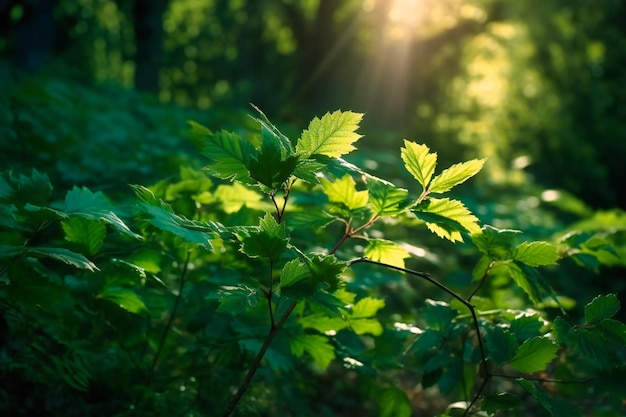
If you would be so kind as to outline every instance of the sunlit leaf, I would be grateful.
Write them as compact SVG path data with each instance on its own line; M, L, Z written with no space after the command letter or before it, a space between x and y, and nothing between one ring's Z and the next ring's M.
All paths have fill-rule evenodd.
M93 255L97 253L103 245L106 232L106 227L103 223L78 217L75 217L62 221L61 225L65 233L65 237L67 241L77 243L84 246L89 254Z
M480 228L478 225L478 220L459 200L441 199L429 198L410 210L417 216L426 222L428 228L439 236L452 241L464 241L460 232L480 233Z
M148 311L143 301L136 292L130 289L112 286L107 288L97 296L100 298L106 299L118 305L129 312L137 314L147 313Z
M267 211L271 209L271 205L263 200L263 195L245 186L238 182L231 184L222 184L218 186L213 195L213 200L221 203L223 211L229 214L237 212L244 206L253 209Z
M412 414L412 409L411 404L405 392L395 387L389 386L380 391L378 398L379 407L380 409L378 415L381 417L410 417Z
M556 264L558 259L558 250L556 246L546 242L524 242L515 248L512 258L527 265L536 267L539 266Z
M548 363L556 357L559 346L549 339L544 337L535 337L524 342L516 351L513 357L509 362L510 366L519 371L528 373L537 372L545 369Z
M434 172L437 161L437 153L430 153L430 150L428 146L404 140L405 147L401 149L401 157L404 162L406 168L421 185L426 190Z
M411 205L411 201L408 197L408 191L404 189L394 187L393 185L387 183L374 180L367 180L367 187L369 191L370 200L375 216L395 216L403 212L407 207Z
M264 137L261 147L257 153L250 159L247 165L251 178L268 187L270 190L274 190L281 186L292 174L295 169L298 157L292 156L284 157L285 150L280 148L279 144L274 137Z
M349 318L350 326L356 334L371 334L375 336L382 334L383 328L380 322L374 318L378 311L385 306L385 300L369 297L365 297L357 302L350 311Z
M319 335L306 335L294 335L289 338L289 342L292 353L300 358L305 352L309 354L320 368L326 369L330 363L335 357L334 349L325 336Z
M600 295L594 298L591 302L586 305L584 310L586 323L592 323L601 321L601 320L613 317L620 309L620 302L615 294L610 294L606 295Z
M475 159L466 162L455 164L444 170L437 176L433 178L428 188L430 193L442 193L448 191L455 186L464 182L479 172L482 168L486 160L487 159Z
M409 258L410 254L404 249L394 242L381 239L370 239L364 251L364 255L369 259L398 267L404 268L405 264L404 259Z
M356 183L350 175L346 174L342 178L331 181L324 178L320 178L320 182L325 193L331 202L339 203L345 205L349 210L353 210L364 207L366 206L369 198L368 190L358 191L356 189Z
M511 248L514 240L521 231L509 229L498 229L489 225L484 225L480 233L471 234L471 239L478 249L492 260L503 260L510 259L511 255Z
M332 158L336 158L348 153L355 149L352 144L362 136L355 132L358 127L363 115L359 113L336 111L332 113L327 113L320 119L316 117L310 123L308 127L303 133L296 146L296 152L304 158L308 158L312 155L324 155Z

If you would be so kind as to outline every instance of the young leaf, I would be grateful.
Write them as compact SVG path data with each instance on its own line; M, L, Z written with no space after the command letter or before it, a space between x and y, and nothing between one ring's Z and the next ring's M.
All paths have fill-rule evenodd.
M394 216L403 212L406 208L410 206L411 202L408 198L408 191L400 188L396 188L391 184L379 181L367 179L367 187L369 192L370 200L375 216Z
M289 337L289 342L292 353L296 356L301 357L305 352L309 354L320 368L326 369L330 363L335 357L334 349L326 337L319 335L310 335L302 334Z
M84 246L89 254L93 255L97 253L103 245L106 232L106 226L102 223L78 217L74 217L61 222L61 225L65 233L65 238L67 241L77 243Z
M304 131L296 146L296 152L304 158L308 158L313 155L324 155L335 159L356 149L352 144L362 136L354 132L358 128L363 115L359 113L336 111L332 113L327 113L320 119L316 117L310 123L307 130Z
M446 192L455 186L464 182L473 176L481 170L486 160L482 159L478 160L474 159L466 162L455 164L444 170L432 180L428 189L430 193L441 193Z
M367 206L369 196L367 190L361 191L356 191L356 184L352 176L346 174L341 179L337 179L332 182L324 178L319 179L325 194L329 197L329 201L345 205L349 210L353 210Z
M468 232L471 234L480 233L480 228L478 225L478 220L459 200L451 200L447 198L441 199L430 198L422 202L411 210L417 217L425 221L429 229L440 237L448 239L453 242L458 241L463 241L461 232Z
M395 387L389 386L381 391L378 398L378 402L380 408L378 416L382 417L410 417L412 412L411 404L405 392Z
M404 268L405 264L404 259L409 258L410 254L406 250L399 246L394 242L381 239L370 239L367 246L364 251L365 256L370 259L387 264Z
M378 299L370 297L365 297L357 302L352 308L349 314L349 318L350 326L356 334L370 334L376 336L382 335L383 330L382 325L378 320L374 318L378 310L385 306L385 301L382 299Z
M31 256L41 258L41 257L54 259L75 267L88 270L92 272L99 270L97 266L83 255L64 248L31 246L33 247L27 247L24 253Z
M147 313L148 311L143 301L136 292L130 289L112 286L107 288L97 296L99 298L106 299L118 305L129 312L137 314Z
M224 131L207 136L203 154L208 157L212 162L207 168L217 177L222 179L233 180L249 183L249 174L247 168L250 162L250 158L256 153L255 149L249 142L244 140L237 134L225 131Z
M421 185L426 190L434 172L437 160L437 153L430 153L428 146L404 140L405 147L401 149L401 157L404 162L406 168Z
M283 253L287 247L288 243L286 232L285 224L278 224L276 220L270 213L266 213L266 215L261 219L259 227L240 232L236 235L241 242L241 252L252 258L260 257L272 260L277 260Z
M545 369L548 362L554 359L557 355L558 345L549 339L542 337L535 337L524 342L517 350L509 363L516 370L527 373L537 372Z
M600 295L594 298L591 302L586 305L584 310L586 323L593 323L613 317L620 309L620 302L615 294L610 294L606 295Z
M541 242L525 242L516 247L513 253L513 259L533 267L556 264L558 259L558 252L556 246L546 242Z

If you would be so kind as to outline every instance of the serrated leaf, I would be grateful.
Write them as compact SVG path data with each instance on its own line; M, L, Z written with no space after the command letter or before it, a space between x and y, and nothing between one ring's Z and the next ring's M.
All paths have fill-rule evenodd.
M244 206L256 210L268 211L273 207L263 200L263 195L245 186L238 182L231 184L223 184L219 185L213 194L213 201L220 202L225 213L231 214L237 212Z
M23 251L26 254L34 257L43 258L41 257L54 259L60 261L77 268L84 269L94 272L99 270L97 266L83 255L64 248L32 246L27 248Z
M316 209L314 210L307 210L290 213L287 221L290 228L298 229L304 227L317 229L325 227L336 219L334 218L336 217L320 209Z
M486 160L487 159L474 160L466 161L466 162L455 164L444 170L437 176L433 178L428 188L430 193L441 193L446 192L455 186L464 182L479 172L482 168Z
M287 137L273 124L269 120L265 114L256 106L252 104L251 106L260 114L261 118L252 118L261 125L263 140L270 140L276 143L281 148L281 154L283 159L293 155L294 149L291 140Z
M471 238L473 242L479 250L493 260L503 260L510 259L511 248L514 240L521 231L509 229L498 229L489 225L484 225L481 230L481 233L472 234Z
M328 315L320 313L304 316L298 319L303 328L309 328L314 329L321 333L332 332L336 332L345 328L348 327L348 323L343 317L329 317Z
M94 255L99 251L103 244L106 233L106 226L102 223L78 217L74 217L63 221L61 223L67 241L77 243L85 247L90 255Z
M510 324L510 332L515 335L518 341L522 341L530 338L540 336L540 330L545 324L543 320L537 315L531 315L529 316L523 315L513 320Z
M9 202L20 208L29 203L36 205L45 205L50 197L53 187L46 173L41 173L33 168L30 175L18 174L16 175L11 171L0 176L0 201L4 201Z
M554 359L557 354L558 346L554 342L547 338L541 337L535 337L524 342L516 351L513 357L509 362L510 366L519 371L528 373L537 372L545 369L548 363Z
M615 294L610 294L606 295L599 295L586 305L584 310L586 323L592 323L601 321L601 320L613 317L620 309L620 302Z
M457 315L457 311L444 302L427 299L426 302L426 306L419 310L424 321L429 328L444 333L453 325L453 320Z
M110 225L118 231L134 238L140 239L142 237L131 231L129 227L111 210L110 203L104 194L99 191L94 193L85 187L75 187L66 194L63 211L67 215L71 217L80 217L95 221L102 221Z
M310 123L308 127L303 133L296 146L296 152L304 158L308 158L312 155L324 155L333 158L337 158L354 150L355 148L352 144L359 139L362 135L355 133L364 114L358 113L336 111L332 113L327 113L320 119L316 117Z
M512 332L499 326L490 326L486 328L485 339L487 351L490 359L497 365L501 365L511 360L518 346L515 336Z
M369 297L365 297L357 302L352 308L349 313L349 318L350 326L356 334L371 334L378 337L383 331L382 325L377 319L373 318L379 310L385 306L385 300Z
M289 338L289 342L292 353L297 357L301 357L305 352L309 354L320 368L326 369L330 363L335 357L334 349L326 337L319 335L294 335Z
M118 305L122 308L132 313L138 314L147 313L148 311L143 301L136 292L130 289L112 286L105 288L105 290L98 295L98 298L109 300Z
M249 183L249 174L247 168L250 162L251 157L256 154L256 150L251 143L243 139L235 133L224 131L205 136L205 144L203 154L212 161L207 168L218 178L230 180L237 180L242 182Z
M410 417L412 412L411 404L405 392L395 387L390 386L380 391L378 401L380 409L378 415L381 417Z
M320 182L325 193L328 197L329 201L345 205L350 210L355 210L366 206L369 198L368 190L360 191L356 191L356 183L350 175L346 174L341 179L336 179L332 182L324 178L320 178Z
M524 242L516 247L513 253L513 259L533 267L556 264L558 259L558 250L556 246L546 242Z
M471 234L480 233L480 228L478 225L478 220L459 200L451 200L447 198L441 199L430 198L422 202L411 210L417 217L425 221L429 229L440 237L445 238L453 242L458 241L464 241L460 232L468 232Z
M236 286L225 286L220 288L218 292L219 306L216 310L234 315L249 311L257 305L259 301L259 295L257 290L244 285L240 285Z
M237 237L241 243L241 252L252 258L260 257L270 260L278 260L288 246L288 239L286 233L286 229L284 224L278 224L276 220L270 213L267 213L261 220L258 228L250 228L243 232L237 233Z
M411 205L411 201L408 197L408 191L404 189L394 187L394 185L374 180L367 180L367 187L369 191L370 202L375 216L395 216L403 212L408 207Z
M266 186L271 190L275 190L280 187L283 183L289 179L295 169L298 158L294 156L283 157L286 150L282 149L274 137L264 138L261 147L257 153L251 158L247 165L249 172L251 178Z
M529 297L533 303L538 304L541 300L540 288L533 276L529 276L519 265L513 262L501 263L492 270L499 268L504 268L508 272L510 276L516 283Z
M146 204L142 204L141 207L150 217L150 223L159 229L173 234L180 237L189 243L193 243L201 246L209 251L213 250L211 241L214 237L212 233L208 233L214 231L213 228L206 224L190 220L159 207Z
M364 251L364 256L375 261L399 267L404 268L405 264L404 259L409 258L410 254L406 250L399 246L394 242L381 239L370 239Z
M437 161L437 153L430 153L430 150L428 146L404 140L404 146L401 150L401 157L404 162L406 168L421 185L425 190L427 187L431 180Z
M309 258L292 260L286 263L283 269L280 282L281 294L293 298L299 299L312 296L319 293L320 284L323 283L331 293L336 290L340 282L340 274L345 268L345 263L339 261L333 256L315 255Z
M560 342L566 344L574 350L596 368L601 369L609 369L615 366L619 363L611 352L610 348L611 344L601 336L602 332L591 331L585 328L574 328L561 317L557 317L554 322L555 329Z

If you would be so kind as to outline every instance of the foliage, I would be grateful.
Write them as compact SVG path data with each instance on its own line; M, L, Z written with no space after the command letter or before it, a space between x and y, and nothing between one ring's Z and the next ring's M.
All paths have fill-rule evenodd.
M0 178L0 265L2 326L0 406L3 414L26 415L350 415L408 416L432 399L431 415L522 415L538 407L540 415L620 415L623 397L619 384L607 385L623 375L626 356L625 326L618 318L620 303L615 294L588 295L581 318L576 317L565 292L557 291L545 277L571 260L591 269L623 263L620 229L601 226L601 212L551 242L529 239L525 233L484 224L453 190L480 172L485 161L477 158L438 170L438 155L425 145L406 140L397 156L414 182L403 189L345 160L359 139L360 113L336 111L314 119L297 139L289 138L258 111L255 134L211 130L192 122L193 142L202 144L207 162L204 170L182 165L178 177L163 179L150 186L132 185L135 197L116 206L101 192L77 185L56 199L48 176L34 169L29 172L5 171ZM475 265L459 269L466 278L454 281L433 263L426 263L419 242L433 242ZM414 268L427 264L433 275Z

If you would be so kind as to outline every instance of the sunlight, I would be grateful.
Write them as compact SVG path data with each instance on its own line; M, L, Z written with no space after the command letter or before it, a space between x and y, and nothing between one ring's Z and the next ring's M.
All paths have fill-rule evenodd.
M389 24L389 34L392 39L401 39L410 36L413 32L419 20L419 7L422 0L393 0L388 12L387 17Z

